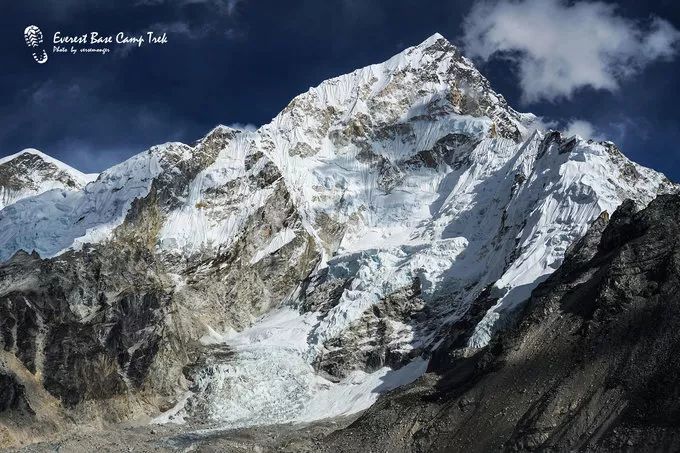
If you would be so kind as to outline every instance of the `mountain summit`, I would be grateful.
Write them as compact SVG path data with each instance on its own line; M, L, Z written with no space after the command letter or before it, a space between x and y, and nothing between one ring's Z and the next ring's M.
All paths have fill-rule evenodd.
M84 188L53 190L14 202L0 211L0 306L3 355L17 357L5 372L26 389L43 388L68 413L83 418L83 407L97 407L109 421L155 415L157 422L202 420L229 427L305 421L356 413L370 406L378 395L415 379L446 354L465 354L485 346L496 332L511 324L535 288L560 266L570 245L583 236L593 220L612 212L626 199L642 208L659 194L678 190L661 174L629 161L613 144L565 136L557 131L534 131L535 116L514 111L461 52L438 34L384 62L324 82L297 97L269 123L252 132L219 126L193 145L174 143L159 145L105 171ZM27 393L26 402L39 417L42 399Z
M63 163L34 149L27 149L17 153L0 159L0 209L21 199L48 191L55 188L69 190L80 190L89 182L95 179L97 175L86 175Z

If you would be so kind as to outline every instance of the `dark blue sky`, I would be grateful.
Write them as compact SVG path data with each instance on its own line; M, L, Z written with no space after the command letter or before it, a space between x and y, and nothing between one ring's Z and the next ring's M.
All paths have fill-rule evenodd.
M191 143L217 124L262 124L268 122L296 95L330 77L381 61L438 31L455 43L460 42L463 18L469 13L474 1L372 0L161 0L102 1L88 0L26 0L19 2L3 2L0 23L0 155L9 155L29 146L37 148L84 171L98 171L154 144L175 140ZM576 118L591 122L599 133L617 142L628 156L680 182L680 99L676 87L680 72L680 59L655 63L621 82L619 89L613 92L582 88L566 101L523 103L514 66L499 59L478 66L515 108L563 122ZM57 31L73 35L97 31L104 35L125 31L166 31L170 42L162 46L144 46L105 55L50 55L47 64L36 65L23 41L23 29L32 23L41 27L51 49L52 34ZM642 21L656 14L680 29L680 7L675 0L618 1L618 15Z

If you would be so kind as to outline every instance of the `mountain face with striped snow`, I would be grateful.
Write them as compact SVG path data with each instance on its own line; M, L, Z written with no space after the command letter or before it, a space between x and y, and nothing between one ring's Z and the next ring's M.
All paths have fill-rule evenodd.
M112 408L124 393L136 403L119 418L158 414L157 421L209 420L227 427L311 420L357 412L371 405L377 395L414 379L424 372L433 352L444 344L462 351L485 346L494 333L508 324L534 288L560 266L566 251L603 212L612 213L626 198L643 207L659 194L678 190L661 174L629 161L614 145L535 129L536 117L513 110L463 54L439 34L391 59L324 82L297 97L269 123L252 132L219 126L193 145L170 143L157 146L105 171L85 187L62 188L11 202L0 211L0 314L13 322L1 325L5 354L16 356L34 379L68 411L102 399Z
M69 166L34 149L27 149L18 153L0 159L0 209L19 200L54 189L60 189L74 191L82 189L85 185L95 179L97 175L84 174Z

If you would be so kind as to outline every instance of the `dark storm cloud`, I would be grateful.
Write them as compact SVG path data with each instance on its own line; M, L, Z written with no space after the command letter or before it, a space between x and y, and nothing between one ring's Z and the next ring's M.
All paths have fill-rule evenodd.
M220 14L233 15L236 11L236 7L244 0L137 0L134 4L137 6L156 6L181 7L193 4L202 4L211 7L215 13Z
M5 3L0 18L0 100L0 154L5 155L33 146L86 171L100 170L154 144L175 140L191 143L217 124L263 125L279 112L294 96L328 78L386 59L438 31L462 46L463 20L472 10L474 1L356 0L131 0L125 1L65 0L29 0ZM680 71L678 62L649 64L635 76L617 79L618 89L612 93L587 86L576 89L568 101L520 103L523 92L520 78L505 62L492 60L479 67L514 106L531 111L565 127L615 139L630 157L680 179L680 153L672 141L679 142L678 111L674 85ZM169 44L159 47L120 47L108 55L51 56L47 65L36 65L23 42L22 31L29 23L41 26L49 38L57 30L79 33L97 31L106 34L122 31L137 33L149 30L168 33ZM617 15L649 25L651 16L661 17L677 29L680 9L674 2L659 0L646 3L631 1L618 2Z

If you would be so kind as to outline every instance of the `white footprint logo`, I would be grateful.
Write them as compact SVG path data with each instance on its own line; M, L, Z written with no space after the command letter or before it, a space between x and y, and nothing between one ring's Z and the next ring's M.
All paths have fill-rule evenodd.
M43 64L47 62L48 58L47 53L44 48L39 48L43 42L43 34L39 27L33 25L29 25L24 31L24 35L25 41L28 47L36 50L32 54L35 61L39 64Z

